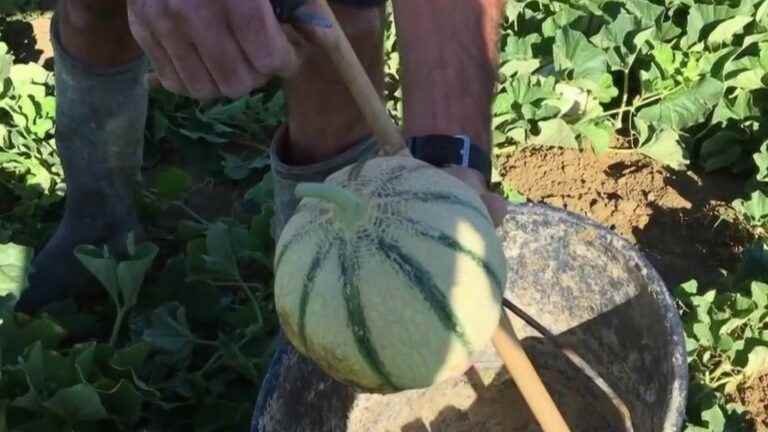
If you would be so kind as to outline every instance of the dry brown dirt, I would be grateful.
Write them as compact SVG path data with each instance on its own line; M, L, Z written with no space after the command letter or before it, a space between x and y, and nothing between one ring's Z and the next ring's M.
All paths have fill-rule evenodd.
M720 268L730 269L734 266L748 236L734 224L721 218L726 212L725 205L742 195L744 180L721 174L700 175L688 172L674 172L663 169L649 159L635 153L610 153L598 156L591 153L560 149L525 149L499 157L501 175L530 200L545 203L586 216L610 228L625 238L637 244L670 287L692 278L705 279L716 276Z

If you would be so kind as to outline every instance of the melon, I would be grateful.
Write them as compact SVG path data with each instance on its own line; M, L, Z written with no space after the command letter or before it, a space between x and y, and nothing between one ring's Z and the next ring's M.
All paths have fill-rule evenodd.
M301 183L295 191L301 201L279 237L275 255L275 299L279 320L284 333L294 347L334 378L367 391L382 393L426 387L462 374L470 367L473 355L488 345L501 317L501 302L507 271L502 247L490 217L478 194L458 179L430 165L410 157L377 157L340 170L321 183Z

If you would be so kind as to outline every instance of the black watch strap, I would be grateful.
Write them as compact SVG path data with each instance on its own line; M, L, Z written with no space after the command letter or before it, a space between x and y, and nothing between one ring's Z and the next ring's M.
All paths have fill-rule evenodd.
M408 142L410 151L414 158L424 161L438 167L453 165L474 169L480 172L486 179L486 184L490 183L491 175L491 159L487 152L472 143L469 137L462 135L425 135L410 138Z

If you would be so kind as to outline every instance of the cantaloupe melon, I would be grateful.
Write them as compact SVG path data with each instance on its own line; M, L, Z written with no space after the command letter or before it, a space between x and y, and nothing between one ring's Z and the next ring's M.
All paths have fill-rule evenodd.
M456 178L421 161L408 157L381 157L343 169L321 183L300 184L295 192L302 200L280 236L276 250L275 300L280 322L286 336L298 351L309 357L331 376L368 391L385 392L427 387L435 383L464 373L470 365L473 353L487 346L501 318L501 298L507 271L503 251L488 212L476 192Z

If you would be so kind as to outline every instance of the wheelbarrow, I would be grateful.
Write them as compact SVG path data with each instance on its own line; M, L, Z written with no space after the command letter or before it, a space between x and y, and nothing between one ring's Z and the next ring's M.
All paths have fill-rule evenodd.
M687 363L682 325L670 295L661 278L634 246L608 229L579 215L538 204L510 205L504 223L498 228L510 266L505 295L512 325L563 417L573 431L624 431L647 432L679 431L684 419L688 378ZM294 431L334 430L352 432L524 432L540 430L514 382L510 379L494 347L489 343L464 376L426 388L385 395L358 392L308 370L285 389L276 405L267 409L269 430ZM312 401L311 413L306 411L307 401Z

